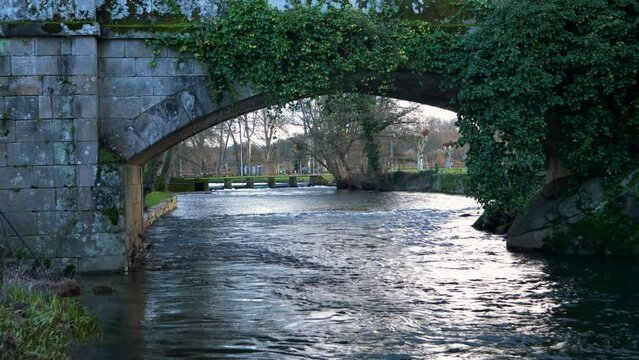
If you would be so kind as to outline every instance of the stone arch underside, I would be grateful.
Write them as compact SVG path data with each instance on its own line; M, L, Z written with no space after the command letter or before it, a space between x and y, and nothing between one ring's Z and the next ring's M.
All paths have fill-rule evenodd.
M138 115L124 122L101 124L101 144L118 154L130 165L141 165L176 144L210 127L241 115L264 108L267 104L263 96L250 86L239 88L232 97L227 94L219 101L212 100L209 94L207 81L203 80L170 96ZM359 87L361 92L373 95L381 95L456 111L450 101L455 93L451 91L441 91L440 79L437 75L427 74L418 79L411 71L396 72L393 90L384 94L369 88Z

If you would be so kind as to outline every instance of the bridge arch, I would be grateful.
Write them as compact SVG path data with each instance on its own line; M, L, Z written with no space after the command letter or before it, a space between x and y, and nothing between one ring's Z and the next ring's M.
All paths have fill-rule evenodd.
M263 95L248 86L238 89L234 97L226 96L220 101L212 101L208 89L208 72L205 65L167 48L155 49L144 41L158 35L139 32L115 32L107 27L85 26L79 31L64 29L60 32L45 32L40 24L31 23L9 26L0 24L0 94L0 204L7 217L17 230L5 237L0 233L0 244L18 244L20 236L27 237L36 252L53 259L56 267L73 266L80 272L128 270L143 249L144 205L142 189L142 165L157 154L198 132L239 115L268 106ZM440 78L432 74L416 77L410 69L395 73L394 89L383 95L361 84L356 87L359 92L386 96L454 110L449 102L454 94L440 90Z
M161 50L159 57L154 49L138 38L121 38L102 39L101 45L100 74L100 116L99 120L100 148L116 154L124 160L123 173L121 214L125 223L127 263L135 263L135 257L143 247L143 236L145 229L142 171L142 166L154 157L180 142L210 127L241 115L267 107L265 96L249 85L237 88L233 96L227 94L217 101L211 99L206 66L193 59L182 59L179 54L168 49ZM351 84L361 93L386 96L398 99L455 110L450 101L454 93L441 90L439 77L434 74L424 74L418 78L410 69L393 73L393 86L389 92L382 94L375 88L355 81ZM149 101L155 102L150 106L142 106ZM322 94L308 94L308 98ZM131 69L133 59L135 69ZM157 66L149 66L155 62Z
M209 94L207 80L202 80L166 98L123 124L118 128L111 127L102 131L101 141L130 165L142 165L174 145L210 127L241 115L261 109L267 106L264 96L250 86L244 86L231 96L227 94L219 101L212 100ZM449 103L454 93L441 90L439 76L432 74L426 74L418 78L410 71L394 73L394 86L392 90L383 94L362 86L356 86L363 94L380 95L442 108L453 111L456 109ZM321 94L309 94L307 97Z

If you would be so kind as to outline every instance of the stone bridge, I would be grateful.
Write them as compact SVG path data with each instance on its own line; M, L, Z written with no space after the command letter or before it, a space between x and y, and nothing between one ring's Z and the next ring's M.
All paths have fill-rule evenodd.
M157 154L198 132L244 113L266 106L261 95L249 87L242 89L231 102L228 97L218 102L212 101L207 92L207 67L174 51L162 48L158 54L144 41L155 36L146 32L118 32L101 25L98 6L95 1L75 1L82 6L74 8L76 13L64 15L61 22L46 21L47 17L61 9L50 10L40 18L25 10L25 1L0 0L4 13L0 13L0 207L17 231L39 256L49 258L56 267L75 266L80 272L126 270L134 262L143 242L143 225L142 165ZM410 71L396 74L395 91L388 96L450 109L450 95L440 90L435 75L416 79ZM2 219L0 240L14 250L22 248L17 237ZM65 16L82 21L64 23Z

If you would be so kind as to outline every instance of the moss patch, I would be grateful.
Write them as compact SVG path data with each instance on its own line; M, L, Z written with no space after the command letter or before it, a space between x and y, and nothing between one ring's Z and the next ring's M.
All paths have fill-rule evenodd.
M125 160L120 156L119 155L108 150L101 146L98 152L98 164L124 164Z
M41 25L42 30L50 34L57 34L62 32L63 30L62 23L48 22Z
M104 209L100 212L109 219L114 226L118 225L120 216L121 215L123 214L123 209L114 207Z
M168 33L186 33L193 28L193 23L153 23L149 24L133 23L114 23L112 24L108 24L102 25L102 28L108 29L116 33L146 32L151 33L157 32Z

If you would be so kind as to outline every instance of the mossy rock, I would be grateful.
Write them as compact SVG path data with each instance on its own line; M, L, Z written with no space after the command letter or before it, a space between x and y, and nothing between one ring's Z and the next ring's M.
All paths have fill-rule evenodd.
M590 255L595 254L600 254L626 256L639 256L639 224L613 205L609 205L600 211L574 224L564 224L556 226L554 235L546 240L543 250L548 252L559 253L569 253Z

